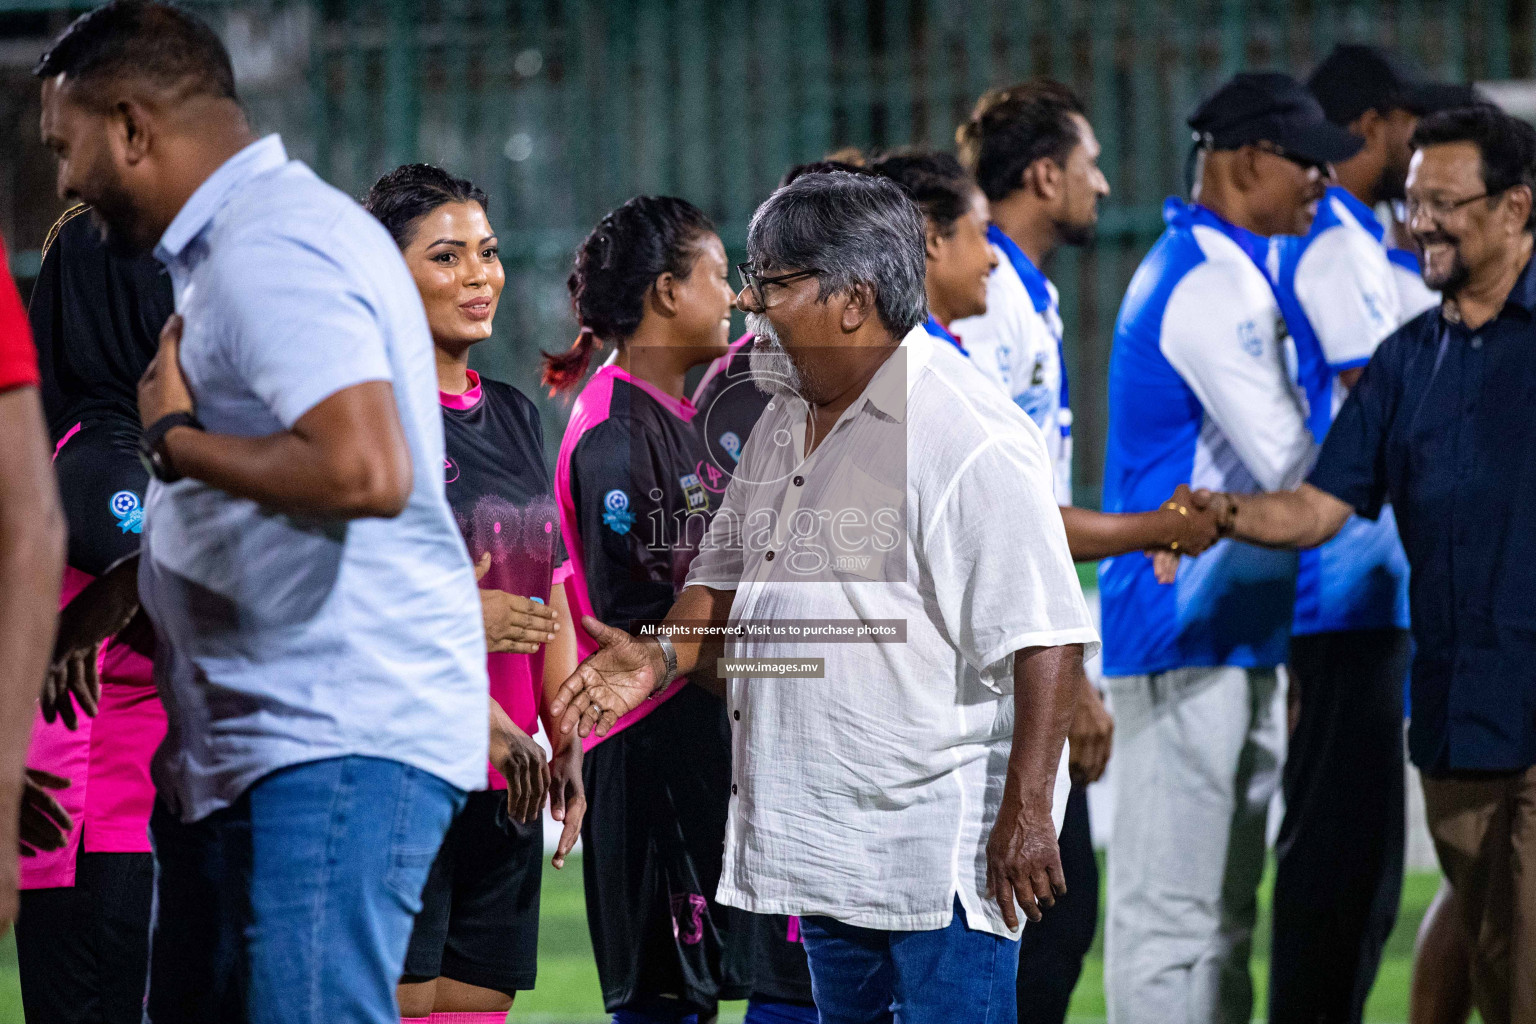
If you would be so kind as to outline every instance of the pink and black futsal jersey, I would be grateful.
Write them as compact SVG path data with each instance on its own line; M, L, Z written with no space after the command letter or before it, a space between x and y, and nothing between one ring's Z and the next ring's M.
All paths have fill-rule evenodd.
M460 396L439 392L444 421L446 494L472 559L477 565L487 552L492 562L479 587L500 590L547 604L553 584L563 582L568 571L555 497L543 456L543 440L538 411L531 401L512 386L468 372L470 388ZM536 654L490 653L487 657L490 693L517 726L531 735L538 729L544 654L542 649ZM489 770L489 789L505 789L505 781L497 771Z
M556 482L561 524L570 553L571 579L566 591L574 620L589 613L609 625L632 632L641 621L662 619L677 596L729 479L716 469L694 424L695 408L689 400L674 398L609 361L595 373L575 401L557 461ZM663 694L620 719L607 735L612 736L646 716L687 682L680 677ZM585 658L598 648L595 641L580 627L576 633L579 657ZM589 749L601 739L594 734L585 741Z
M709 466L728 479L732 476L751 430L770 402L770 397L755 385L750 367L754 335L749 332L732 343L726 353L711 363L694 391L693 403L697 411L694 421L703 439L710 457Z

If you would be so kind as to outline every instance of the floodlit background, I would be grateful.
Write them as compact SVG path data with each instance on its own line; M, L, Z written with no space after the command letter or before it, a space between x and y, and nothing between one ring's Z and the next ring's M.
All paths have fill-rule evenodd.
M542 404L551 456L564 427L565 409L537 392L537 351L563 348L576 335L563 285L574 246L604 212L636 193L672 193L694 201L715 219L735 262L750 214L787 167L842 147L952 146L954 128L983 89L1042 73L1070 82L1088 103L1111 188L1094 248L1063 251L1047 270L1061 289L1075 413L1077 502L1096 507L1103 456L1105 371L1115 310L1131 273L1161 228L1160 201L1181 191L1189 138L1183 118L1223 77L1239 69L1281 68L1301 76L1338 41L1387 44L1417 59L1437 78L1482 83L1514 113L1536 111L1536 0L1294 0L373 0L193 0L232 51L241 93L259 131L281 131L290 152L357 197L378 175L402 162L425 160L470 177L488 191L509 277L493 339L475 348L475 367L516 384ZM62 206L53 194L52 161L37 139L38 89L28 72L48 40L90 4L56 0L0 0L0 226L25 293L45 233ZM521 997L511 1019L592 1021L602 1018L581 906L579 868L573 865L547 885L538 992ZM1412 932L1437 882L1432 872L1415 871L1371 1006L1371 1020L1404 1021ZM10 944L0 945L0 1021L21 1020ZM1085 1021L1103 1016L1098 959L1089 964L1073 1007ZM1260 928L1255 973L1264 973L1268 929ZM1409 860L1428 867L1427 850L1416 841Z

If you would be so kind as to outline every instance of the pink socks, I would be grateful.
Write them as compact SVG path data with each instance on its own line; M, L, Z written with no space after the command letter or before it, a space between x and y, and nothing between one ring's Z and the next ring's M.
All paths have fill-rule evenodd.
M436 1012L424 1020L430 1024L505 1024L507 1016L507 1010L497 1012Z

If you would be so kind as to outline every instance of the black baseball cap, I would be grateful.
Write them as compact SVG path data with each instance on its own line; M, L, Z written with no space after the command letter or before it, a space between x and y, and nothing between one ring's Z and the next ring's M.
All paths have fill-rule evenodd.
M1361 44L1337 45L1308 78L1307 87L1320 104L1329 120L1338 125L1348 125L1369 110L1387 111L1401 109L1422 116L1441 110L1472 105L1482 100L1470 86L1431 82L1401 56L1378 47Z
M1364 142L1328 120L1317 100L1290 75L1279 72L1239 72L1198 107L1188 120L1198 142L1211 149L1228 150L1262 141L1270 142L1296 157L1320 164L1337 163L1355 154Z

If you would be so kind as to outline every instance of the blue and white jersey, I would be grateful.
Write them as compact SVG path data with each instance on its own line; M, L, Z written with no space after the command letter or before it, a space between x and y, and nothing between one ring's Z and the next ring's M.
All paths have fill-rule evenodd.
M930 314L923 326L927 333L933 337L944 341L950 344L961 354L969 358L969 353L959 338L943 325L937 321L935 317Z
M1054 470L1057 503L1071 505L1071 413L1062 344L1063 330L1057 289L1012 239L995 226L989 227L989 239L998 255L998 266L988 278L986 314L955 320L949 329L961 339L975 366L996 383L1042 430Z
M1276 236L1271 242L1269 268L1296 353L1296 378L1308 402L1308 430L1321 442L1347 394L1338 374L1368 362L1377 345L1403 322L1398 282L1383 241L1385 231L1371 209L1342 188L1332 187L1321 202L1307 236ZM1354 515L1329 543L1299 553L1293 634L1408 627L1408 566L1391 509L1386 507L1375 522Z
M1158 509L1180 483L1237 493L1288 489L1302 482L1316 450L1305 423L1303 401L1292 380L1278 302L1262 266L1267 240L1230 224L1204 208L1171 198L1164 206L1166 229L1133 276L1118 316L1109 371L1109 424L1103 502L1106 513L1141 512ZM1103 560L1099 568L1105 675L1131 675L1202 666L1271 667L1286 661L1294 597L1296 555L1223 540L1197 558L1183 559L1173 585L1158 584L1150 560L1139 551Z
M1422 279L1420 262L1416 254L1408 250L1390 246L1386 251L1392 268L1394 281L1398 291L1401 320L1405 323L1425 311L1439 306L1442 297L1439 292L1428 287Z

